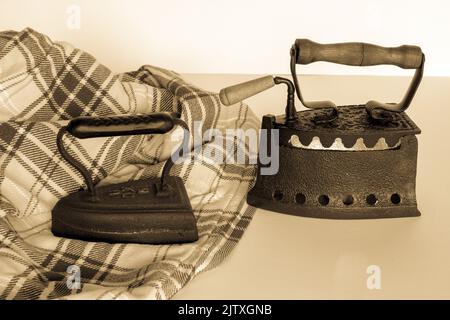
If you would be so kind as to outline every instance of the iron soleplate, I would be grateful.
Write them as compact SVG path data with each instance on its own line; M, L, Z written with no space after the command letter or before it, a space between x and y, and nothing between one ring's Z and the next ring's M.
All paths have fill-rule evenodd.
M93 201L92 195L84 190L73 193L63 198L57 203L52 212L52 231L54 235L69 238L91 241L102 241L112 243L132 243L155 244L191 242L198 240L198 235L195 218L182 180L178 177L170 176L165 179L167 188L163 191L158 191L161 178L152 178L105 186L96 187L96 197Z

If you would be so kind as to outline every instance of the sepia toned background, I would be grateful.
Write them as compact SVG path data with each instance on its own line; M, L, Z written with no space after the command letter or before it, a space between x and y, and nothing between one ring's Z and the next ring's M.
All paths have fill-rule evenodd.
M182 73L223 73L242 74L289 73L287 59L290 47L295 38L309 38L319 42L365 41L387 46L406 44L419 44L427 55L426 75L450 76L450 65L447 61L450 54L448 35L450 31L450 2L445 0L362 0L317 0L313 1L299 0L226 0L95 0L1 0L0 5L0 29L21 29L27 26L34 28L56 40L64 40L91 53L106 65L118 72L127 71L149 63L176 70ZM370 74L398 75L406 73L398 68L382 67L351 69L320 63L307 68L309 73ZM79 13L80 23L73 23Z
M417 197L421 218L351 221L321 220L283 215L258 209L253 220L240 243L222 265L197 277L176 295L176 299L310 299L323 298L390 299L401 298L450 299L450 62L450 21L448 17L450 2L445 0L411 1L365 0L316 0L241 1L175 0L160 1L128 0L93 1L83 0L1 0L0 5L0 29L22 29L28 26L57 40L64 40L91 53L116 72L134 70L147 63L182 72L188 81L211 91L265 74L286 74L289 70L289 48L296 38L308 38L322 43L353 41L364 41L386 46L413 44L421 46L426 56L425 77L408 113L423 131L419 138ZM339 104L363 103L371 99L388 102L397 101L402 97L410 80L411 71L389 66L354 68L321 63L298 68L303 75L302 86L307 100L331 99ZM267 113L281 114L285 103L284 88L276 88L246 101L259 117ZM379 266L381 287L372 289L367 286L370 266Z

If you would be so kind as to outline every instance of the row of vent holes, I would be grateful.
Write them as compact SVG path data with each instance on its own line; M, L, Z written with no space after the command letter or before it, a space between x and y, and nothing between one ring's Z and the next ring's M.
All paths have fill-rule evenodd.
M367 204L372 205L376 205L378 202L376 195L371 194L366 197ZM303 193L298 193L295 198L296 203L300 204L304 204L306 201L306 197ZM326 195L320 195L318 200L321 205L326 206L329 204L329 197ZM401 198L399 194L395 193L392 194L390 199L393 204L398 204L401 202ZM343 198L343 203L348 206L353 204L354 200L353 196L349 195ZM284 194L280 190L276 190L273 194L273 198L278 201L282 200Z

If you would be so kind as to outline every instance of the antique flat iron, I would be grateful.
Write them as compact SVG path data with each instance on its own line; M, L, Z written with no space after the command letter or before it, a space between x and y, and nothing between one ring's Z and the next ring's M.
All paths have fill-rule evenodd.
M228 105L236 103L280 83L286 84L289 89L285 114L280 116L268 115L263 116L258 163L258 173L255 185L248 194L247 201L250 205L277 212L310 217L344 219L383 218L420 216L416 201L415 190L418 142L416 136L421 131L405 113L413 98L422 79L425 57L418 46L403 46L395 48L386 48L363 43L320 44L304 39L297 39L291 49L291 71L294 83L285 78L268 76L223 89L219 96L223 104ZM308 64L316 61L323 61L356 66L367 66L385 64L395 65L402 68L416 70L409 89L400 103L384 103L370 101L364 105L337 106L331 101L305 101L301 93L296 72L296 64ZM268 174L266 169L271 166L271 162L261 161L261 150L268 150L270 159L279 156L279 168L277 172ZM301 102L308 110L297 112L294 104L295 92ZM279 147L275 151L269 142L275 138Z
M71 120L67 126L61 128L57 136L57 147L63 158L78 170L84 178L87 188L68 195L58 201L52 211L52 233L57 236L93 241L145 243L150 244L192 242L198 239L196 221L182 179L175 176L169 176L169 172L174 163L172 157L168 159L163 168L161 178L151 178L104 186L95 186L88 170L65 150L63 143L63 137L67 132L79 139L111 136L145 134L162 134L171 130L175 125L179 125L186 129L182 146L173 155L180 155L183 145L189 142L188 126L174 114L162 112L143 115L100 117L81 117Z

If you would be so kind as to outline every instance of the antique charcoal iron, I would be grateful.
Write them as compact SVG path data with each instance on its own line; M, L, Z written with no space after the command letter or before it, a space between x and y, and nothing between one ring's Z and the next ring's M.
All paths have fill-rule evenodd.
M67 152L64 148L62 138L67 132L79 139L110 136L144 134L162 134L171 130L175 125L179 125L186 129L183 143L173 155L180 155L183 145L188 142L189 136L186 124L172 113L153 113L145 115L99 117L81 117L71 120L67 126L61 128L57 136L57 146L63 158L78 170L85 180L88 189L75 192L59 200L52 212L52 233L58 236L93 241L142 243L149 244L176 243L197 241L198 237L196 222L182 179L175 176L169 176L169 172L174 163L172 157L168 159L163 168L161 178L151 178L104 186L95 186L87 169Z
M405 217L421 215L416 204L415 187L418 142L416 136L421 131L404 112L410 104L422 79L425 58L420 48L415 46L403 46L395 48L386 48L363 43L320 44L304 39L297 39L291 50L291 71L294 83L284 78L268 76L226 88L220 92L220 99L224 105L233 104L280 83L287 84L288 96L285 115L265 115L262 120L261 142L260 149L256 184L248 194L247 201L250 205L278 212L308 217L346 219ZM389 64L408 69L416 69L414 77L404 98L400 103L382 103L370 101L364 105L343 106L337 107L332 101L305 101L301 93L295 69L297 64L308 64L317 61L324 61L348 65L363 66ZM261 149L274 153L269 143L275 134L278 138L279 154L279 170L274 174L264 174L263 169L272 165L261 161ZM295 90L302 104L310 110L297 112L293 102ZM268 159L278 156L272 153ZM263 137L266 131L269 137Z

